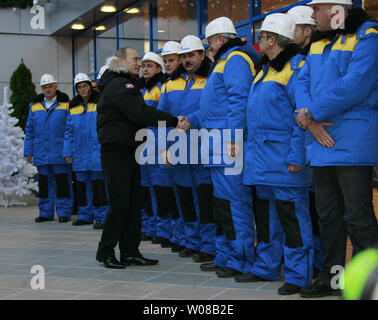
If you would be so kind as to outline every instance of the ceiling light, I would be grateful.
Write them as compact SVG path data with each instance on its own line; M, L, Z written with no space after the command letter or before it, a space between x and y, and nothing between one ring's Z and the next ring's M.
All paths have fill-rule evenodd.
M136 8L128 8L130 9L125 9L124 11L125 13L134 14L140 13L140 9Z
M116 7L112 5L105 5L103 6L102 6L100 10L101 10L101 12L109 13L116 12Z
M76 24L71 25L71 29L76 30L81 30L85 29L85 26L84 25L79 23L74 23Z
M158 30L159 33L165 33L165 30Z
M106 27L102 25L97 27L94 29L98 31L102 31L106 30Z

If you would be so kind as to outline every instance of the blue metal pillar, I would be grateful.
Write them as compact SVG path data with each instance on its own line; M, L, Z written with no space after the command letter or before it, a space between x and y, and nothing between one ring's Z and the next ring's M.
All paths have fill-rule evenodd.
M153 51L154 49L153 40L154 42L154 33L153 35L154 29L154 25L153 27L154 21L154 17L157 25L157 10L156 1L151 1L149 5L149 47L150 45L149 51Z
M252 38L252 42L255 44L257 43L256 34L254 26L254 20L253 18L258 16L261 15L261 10L262 12L261 5L261 0L250 0L251 3L252 1L252 6L250 7L251 11L250 22L251 26L251 30L253 30Z
M249 21L250 37L247 42L254 43L254 38L251 31L253 26L252 19L252 18L254 15L254 0L249 0Z
M72 37L72 79L74 79L75 75L76 68L75 63L75 37ZM75 95L75 90L74 81L72 81L73 98Z
M116 14L115 18L115 22L116 36L116 50L118 51L120 47L119 30L119 14Z
M97 34L95 28L93 30L93 50L94 68L94 78L96 81L97 73L97 40Z
M353 7L362 7L362 0L353 0Z
M197 0L197 25L198 37L202 38L201 37L205 31L204 28L204 26L208 24L207 0Z
M202 33L202 22L201 5L202 1L201 0L197 0L197 33L198 37L201 37Z

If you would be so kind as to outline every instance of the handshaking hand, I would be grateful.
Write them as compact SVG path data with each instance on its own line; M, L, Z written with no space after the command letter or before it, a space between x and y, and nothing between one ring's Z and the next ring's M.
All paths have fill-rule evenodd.
M179 130L183 130L185 132L192 128L189 120L187 117L183 116L178 116L179 122L176 128L174 129Z
M234 142L228 142L227 147L227 152L229 157L232 158L238 157L242 151L242 150L239 143Z
M169 150L163 150L162 153L163 164L168 167L172 167L171 160L171 155Z

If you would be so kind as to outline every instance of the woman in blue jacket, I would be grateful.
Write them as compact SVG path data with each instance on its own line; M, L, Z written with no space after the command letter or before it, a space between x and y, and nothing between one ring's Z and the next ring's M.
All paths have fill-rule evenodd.
M63 155L67 162L72 164L72 168L76 175L77 180L75 193L78 209L77 220L72 223L76 226L95 223L93 229L102 229L104 224L105 216L108 209L107 193L106 192L100 157L100 144L99 144L96 130L98 93L92 91L91 79L85 74L80 73L75 76L75 85L78 95L71 101L69 113L67 119L64 143Z

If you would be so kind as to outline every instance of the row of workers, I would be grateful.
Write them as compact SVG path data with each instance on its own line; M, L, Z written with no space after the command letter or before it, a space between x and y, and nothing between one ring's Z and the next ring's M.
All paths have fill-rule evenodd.
M202 262L201 271L215 271L219 277L234 277L237 282L271 281L281 280L281 263L286 284L277 291L281 294L300 293L304 298L341 293L331 286L332 266L345 264L346 229L353 242L355 254L378 242L377 222L374 216L371 193L372 166L377 165L377 112L375 103L377 96L375 67L378 57L370 57L368 52L377 47L377 23L371 20L361 8L350 10L350 0L314 0L307 6L296 6L286 14L274 14L267 16L261 27L259 41L262 57L253 48L236 37L236 31L232 21L223 17L213 21L206 27L206 38L215 62L211 63L199 38L192 36L185 37L180 44L169 42L163 48L162 55L169 78L161 76L162 60L157 54L147 53L142 60L142 72L146 83L143 92L146 103L175 116L185 116L187 120L181 129L245 129L244 154L237 154L241 143L236 140L227 141L233 157L245 157L243 174L229 175L225 173L226 163L205 165L187 164L170 165L168 160L165 168L157 164L141 166L145 205L143 230L147 239L156 236L163 246L169 246L182 257L192 256L194 261ZM333 4L339 4L344 11L346 29L331 29ZM219 145L213 145L210 153L225 158L221 140ZM320 271L319 279L312 285L314 268ZM369 85L361 84L360 72L369 80ZM316 209L320 212L320 229ZM363 135L364 145L359 140Z
M281 262L286 283L279 290L280 295L300 292L305 298L339 293L331 287L332 266L345 264L345 246L347 233L351 237L355 253L378 242L377 224L371 202L371 169L377 162L377 110L375 105L377 96L375 66L378 58L369 54L377 45L377 23L370 20L362 9L350 9L350 0L314 0L306 7L295 7L287 14L271 14L265 19L260 31L259 44L263 57L237 37L233 22L223 17L213 21L206 27L206 38L215 62L208 60L201 40L193 36L186 36L179 45L167 42L162 53L168 78L161 79L161 58L151 53L146 54L142 66L145 83L142 90L146 103L185 119L178 124L184 131L191 128L222 129L245 129L244 155L239 153L241 143L237 140L225 141L230 147L232 157L244 157L244 172L237 175L226 175L225 165L183 165L171 166L141 165L145 202L145 235L157 237L165 245L173 244L182 257L193 256L194 261L203 262L202 271L215 271L219 277L233 277L239 282L281 280ZM33 156L36 167L49 166L47 174L39 169L47 191L53 183L48 177L55 175L58 201L70 203L70 177L64 160L75 164L75 146L71 148L74 152L52 156L57 164L42 159L50 157L50 149L39 150L49 138L54 142L54 147L70 150L68 139L60 134L48 137L46 128L58 130L59 125L50 123L49 117L71 117L71 126L75 126L75 117L89 110L88 105L69 109L68 101L55 102L53 114L48 107L52 98L33 102L30 111L25 142L25 156ZM345 28L332 28L334 3L341 5L344 11ZM314 207L309 200L313 184L320 225L321 245L317 237L317 226ZM321 270L318 281L310 287L314 266ZM221 145L214 145L211 152L225 158ZM83 138L69 131L64 121L66 137ZM105 201L106 191L103 185L97 193ZM68 216L60 209L62 213L62 222ZM295 39L301 49L291 43Z

